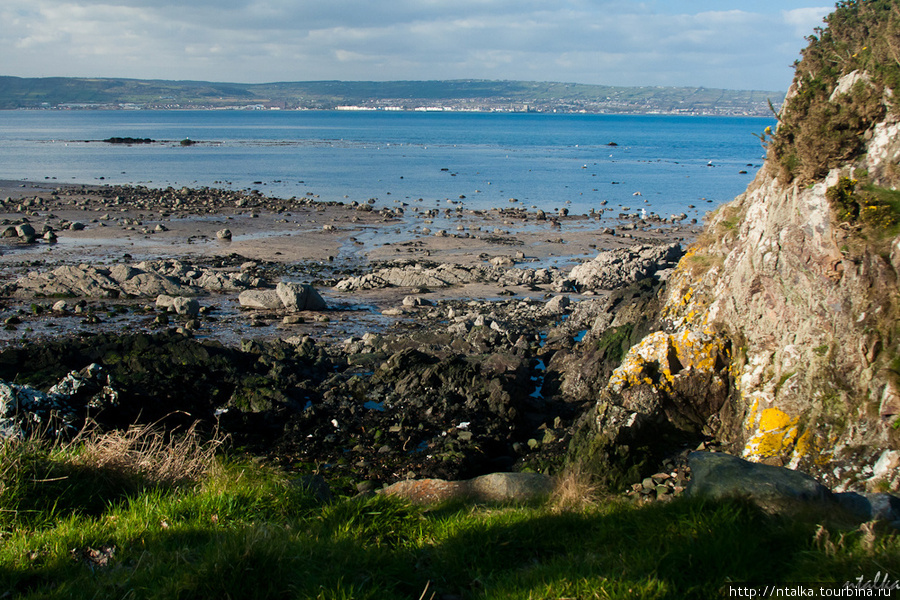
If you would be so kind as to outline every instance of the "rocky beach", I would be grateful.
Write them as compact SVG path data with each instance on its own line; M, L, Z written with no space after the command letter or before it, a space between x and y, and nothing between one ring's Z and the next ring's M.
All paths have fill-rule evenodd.
M834 492L866 494L865 501L895 505L900 482L900 354L896 334L900 249L899 118L893 94L899 76L890 60L822 72L832 40L812 41L773 131L756 136L768 150L765 163L741 195L709 212L702 227L695 204L668 216L647 212L666 198L587 202L535 200L530 208L512 197L506 206L473 209L465 195L429 201L384 189L383 199L324 201L313 192L281 199L252 188L57 185L55 180L4 182L0 194L0 293L4 326L0 334L1 426L13 434L46 427L64 436L89 421L120 428L136 421L224 432L235 445L299 473L317 473L347 491L376 489L408 480L467 481L493 473L579 469L601 487L657 499L685 490L690 450L718 449L753 464L806 473ZM878 34L846 22L866 59L871 44L892 44L893 29L866 12ZM578 175L594 180L593 165L581 164Z
M624 314L640 322L639 305L653 302L658 289L700 229L678 217L648 220L629 212L570 215L565 211L426 209L412 203L378 209L369 204L321 202L313 197L279 199L248 191L101 186L91 187L5 182L2 193L2 277L4 305L0 378L46 390L69 375L85 383L78 402L66 400L71 424L90 417L108 425L160 420L222 428L242 444L298 470L320 469L364 488L420 477L465 478L527 466L545 471L561 464L589 398L560 395L565 378L552 366L573 349L591 346ZM588 369L612 371L627 342L643 331L633 327L606 360L591 360ZM84 400L89 389L116 402Z
M439 600L545 598L888 597L900 589L900 32L900 0L841 1L807 39L786 97L769 120L662 115L506 114L403 110L390 100L329 111L185 111L151 82L138 81L144 98L164 100L165 110L69 102L4 115L0 209L0 598L358 598ZM750 145L730 139L759 124Z

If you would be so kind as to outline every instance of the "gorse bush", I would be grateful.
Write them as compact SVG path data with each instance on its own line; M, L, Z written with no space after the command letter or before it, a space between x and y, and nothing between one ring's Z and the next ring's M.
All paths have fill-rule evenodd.
M859 181L848 177L841 177L836 185L827 189L826 196L834 213L839 221L853 225L858 224L878 230L884 229L889 230L897 226L900 221L900 213L897 209L896 201L873 187L858 189Z
M787 182L795 180L803 184L819 179L834 167L838 167L859 156L864 146L866 132L889 112L897 112L897 98L893 91L900 91L900 0L852 0L839 2L834 12L826 18L826 26L808 38L809 44L802 52L802 60L795 65L794 94L788 98L781 112L776 134L767 142L773 157L780 168L780 177ZM858 73L855 81L844 94L833 95L840 79L854 71Z

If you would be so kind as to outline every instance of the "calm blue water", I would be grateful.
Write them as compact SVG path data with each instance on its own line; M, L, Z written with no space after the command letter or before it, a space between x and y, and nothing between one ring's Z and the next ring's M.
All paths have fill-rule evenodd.
M0 179L86 183L129 183L159 187L188 185L259 189L265 194L286 197L313 194L323 200L364 201L374 197L378 206L423 199L425 206L448 206L449 201L461 201L466 208L536 207L549 211L565 206L574 214L586 213L606 199L609 207L626 206L664 215L685 212L695 217L743 192L762 161L764 152L754 135L775 122L759 118L525 114L249 111L0 111ZM115 136L155 139L160 143L125 147L92 141ZM202 143L186 148L177 143L186 137Z

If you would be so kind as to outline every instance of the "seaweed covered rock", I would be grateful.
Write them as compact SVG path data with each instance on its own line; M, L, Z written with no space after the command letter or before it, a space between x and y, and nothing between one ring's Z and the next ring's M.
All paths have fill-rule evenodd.
M99 412L118 404L118 393L111 384L109 377L99 365L91 364L83 369L70 372L45 393L28 385L21 385L0 380L0 438L17 437L26 437L34 435L49 435L53 437L68 437L78 433L90 411Z

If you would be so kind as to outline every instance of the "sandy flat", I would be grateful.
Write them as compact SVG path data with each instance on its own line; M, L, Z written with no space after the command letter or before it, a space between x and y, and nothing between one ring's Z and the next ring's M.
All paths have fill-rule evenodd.
M56 230L57 241L26 244L14 238L0 238L0 282L10 282L28 272L49 270L59 265L127 263L159 259L178 259L189 263L228 258L232 264L246 260L291 268L297 265L317 265L334 280L347 273L362 274L389 261L401 260L470 265L486 264L494 257L508 257L519 267L568 269L606 249L645 243L691 242L700 229L697 225L646 223L611 215L550 216L540 221L535 214L508 210L417 212L415 206L406 206L402 213L362 209L358 206L289 201L260 197L223 201L213 208L185 206L136 207L115 199L118 188L91 187L0 181L0 230L27 220L40 235L45 225ZM215 336L236 340L242 337L302 335L339 339L390 326L407 317L386 318L380 311L398 306L409 290L395 287L347 294L323 287L319 291L337 311L326 322L310 319L298 326L284 327L278 314L247 324L251 316L240 309L235 297L211 297L200 302L215 305L219 318L203 325ZM28 335L57 336L67 331L147 327L150 319L110 320L104 325L84 325L76 319L54 319L31 317L28 302L6 299L6 316L14 312L27 320ZM549 289L507 289L487 282L428 291L427 297L433 301L459 298L489 300L503 296L546 297ZM0 332L0 343L11 343L23 336L21 326ZM217 239L217 232L226 228L233 232L231 241ZM165 193L151 190L148 195L157 201ZM71 229L72 222L82 223L84 229ZM615 234L603 233L613 227Z

